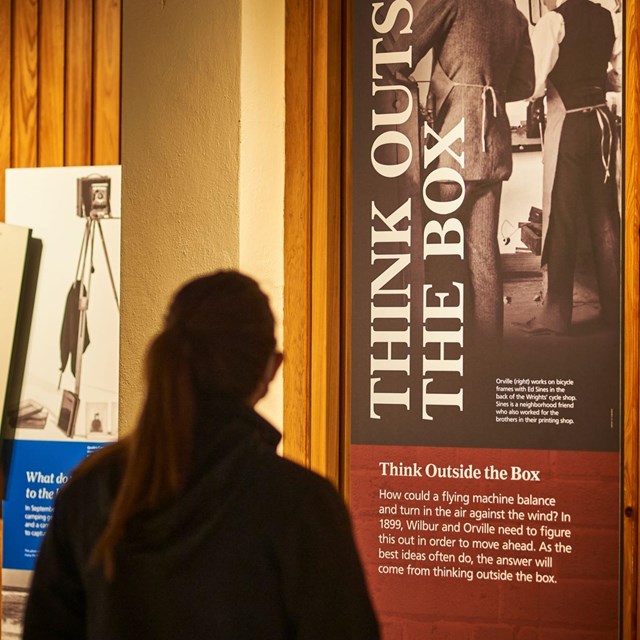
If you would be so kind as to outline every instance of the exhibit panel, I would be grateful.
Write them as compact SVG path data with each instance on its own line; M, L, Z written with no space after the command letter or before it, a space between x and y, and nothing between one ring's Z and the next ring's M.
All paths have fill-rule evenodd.
M5 485L2 527L2 638L19 637L26 594L34 564L52 512L56 492L67 482L71 470L85 457L118 437L118 420L121 175L120 166L87 166L81 167L22 169L7 170L6 215L9 222L31 232L20 296L20 312L13 344L6 405L2 414L2 456ZM2 270L3 283L11 272Z
M0 223L0 272L3 276L0 280L0 303L2 307L2 320L0 324L0 415L4 415L4 405L12 354L22 286L30 232L28 228L4 224Z
M567 0L551 11L537 2L460 3L455 0L371 2L353 0L350 17L350 177L349 352L350 496L356 533L385 638L616 638L621 637L622 349L623 226L626 218L622 170L624 13L615 3ZM551 47L547 71L535 65ZM541 33L562 33L551 46ZM579 54L589 41L591 56Z

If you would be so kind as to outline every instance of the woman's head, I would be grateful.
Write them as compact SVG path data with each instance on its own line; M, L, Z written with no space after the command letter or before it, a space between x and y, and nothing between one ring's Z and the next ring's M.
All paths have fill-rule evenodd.
M274 320L266 296L252 279L234 271L222 271L192 280L178 291L170 305L163 329L151 343L146 360L147 392L142 412L132 442L133 454L148 461L152 479L147 480L149 505L157 505L166 497L177 492L184 481L191 453L193 425L200 399L223 398L252 405L263 395L280 361L275 353ZM154 466L158 459L164 460L162 466Z
M281 361L281 354L275 354L274 319L266 296L252 279L235 271L221 271L192 280L178 291L171 304L162 330L150 345L146 360L147 392L136 430L120 446L127 452L124 473L107 525L94 549L94 560L103 566L107 576L113 575L115 547L124 534L127 523L138 512L156 508L179 494L186 480L193 440L193 426L199 398L222 397L252 405L264 394Z
M268 375L275 350L274 320L267 298L253 279L234 271L220 271L193 280L181 288L174 297L165 320L164 333L170 338L187 363L194 388L200 393L216 393L249 402ZM152 357L148 365L153 366Z

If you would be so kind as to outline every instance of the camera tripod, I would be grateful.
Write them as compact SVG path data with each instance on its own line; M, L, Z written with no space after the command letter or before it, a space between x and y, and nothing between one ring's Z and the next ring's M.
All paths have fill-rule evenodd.
M89 306L93 274L95 269L94 260L96 229L100 239L115 302L118 312L120 311L118 294L104 235L101 223L101 216L91 215L87 216L75 275L74 286L78 286L78 323L75 362L75 385L73 394L65 390L63 396L63 406L66 407L64 425L60 424L70 438L74 435L80 394L83 358L87 329L87 313ZM59 388L63 372L61 370Z
M76 360L75 385L75 393L79 395L82 367L82 360L86 330L86 318L90 297L92 276L94 271L94 256L95 232L97 227L99 233L105 260L116 305L119 314L119 302L118 295L100 219L99 217L89 216L86 221L76 273L75 282L79 283L80 288L79 297L79 318Z

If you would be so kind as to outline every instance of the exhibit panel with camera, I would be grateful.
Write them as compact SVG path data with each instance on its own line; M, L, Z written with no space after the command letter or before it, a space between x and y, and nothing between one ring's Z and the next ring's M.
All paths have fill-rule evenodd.
M55 494L68 479L69 471L91 452L118 438L118 400L121 170L119 166L86 166L58 168L12 169L6 171L6 225L0 226L0 236L21 234L22 262L16 261L14 283L15 326L10 341L7 383L1 390L4 401L2 413L2 449L5 484L3 507L3 622L2 637L18 637L26 591L37 554L50 517ZM3 268L3 289L6 278L12 271Z
M622 305L623 257L620 220L624 218L621 144L623 83L615 58L622 56L623 11L615 2L595 2L594 22L603 25L607 86L577 97L566 88L559 70L541 98L534 95L532 50L536 25L554 10L541 2L491 3L493 27L454 0L430 3L398 1L351 3L351 243L350 396L350 497L356 535L385 639L420 640L425 637L488 638L620 638L621 556ZM578 38L573 16L581 0L557 3L564 26L565 48L556 53L556 66ZM591 151L573 152L582 127L594 139L594 166L579 165ZM463 53L476 51L512 51L490 61ZM559 281L567 294L552 319Z

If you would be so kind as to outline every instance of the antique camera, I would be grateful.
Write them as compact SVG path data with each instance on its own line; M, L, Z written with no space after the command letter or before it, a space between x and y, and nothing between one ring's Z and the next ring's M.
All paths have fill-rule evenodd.
M80 217L85 217L97 219L105 218L111 216L110 197L111 177L107 176L90 176L77 179L77 215Z

